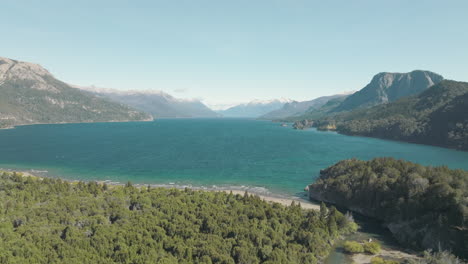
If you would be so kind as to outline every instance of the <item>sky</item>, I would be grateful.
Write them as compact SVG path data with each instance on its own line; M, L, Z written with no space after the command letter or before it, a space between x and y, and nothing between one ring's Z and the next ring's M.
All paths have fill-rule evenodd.
M341 0L318 1L308 0L169 0L165 1L79 0L0 0L1 17L0 30L0 56L41 64L59 79L71 84L128 90L162 90L180 98L197 98L215 108L256 99L267 100L277 98L288 98L296 100L308 100L321 96L362 89L379 71L406 72L417 69L428 70L441 74L448 79L468 81L468 0L439 0Z

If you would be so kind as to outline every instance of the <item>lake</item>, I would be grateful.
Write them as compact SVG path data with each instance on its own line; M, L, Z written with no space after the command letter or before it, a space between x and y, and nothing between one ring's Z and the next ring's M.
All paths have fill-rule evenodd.
M163 119L152 122L65 124L20 126L14 129L0 130L0 168L32 170L37 174L68 179L91 180L104 180L123 183L127 182L167 186L249 190L257 193L287 195L294 195L300 192L318 176L320 170L329 166L342 159L356 158L365 160L385 156L408 160L425 165L446 165L451 168L468 169L468 153L449 149L370 138L346 136L331 132L321 132L314 129L299 131L273 122L244 119Z

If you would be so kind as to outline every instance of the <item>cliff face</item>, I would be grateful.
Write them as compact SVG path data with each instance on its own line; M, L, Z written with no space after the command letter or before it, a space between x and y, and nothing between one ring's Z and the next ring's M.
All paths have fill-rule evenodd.
M151 116L121 104L102 99L72 87L65 83L57 79L45 69L39 65L26 62L22 62L0 57L0 127L5 127L17 125L41 123L92 122L127 121L135 121L152 120Z
M463 199L468 193L468 171L450 170L445 167L434 168L426 167L408 162L386 158L378 158L370 161L348 160L340 162L320 172L320 176L315 183L308 186L310 199L331 203L348 209L366 216L378 219L389 229L397 240L404 245L417 249L440 249L449 250L459 256L468 257L468 230L467 219L468 205Z
M437 84L443 80L442 76L429 71L421 71L418 70L407 73L391 73L385 72L375 75L369 84L359 91L349 96L337 107L332 112L336 112L348 111L360 108L366 108L385 103L393 102L400 98L417 94L436 84Z

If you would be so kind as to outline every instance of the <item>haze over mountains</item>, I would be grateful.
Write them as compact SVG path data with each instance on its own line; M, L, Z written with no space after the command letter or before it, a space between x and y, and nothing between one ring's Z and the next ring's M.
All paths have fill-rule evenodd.
M240 118L244 117L249 118L257 118L270 112L276 110L280 109L286 103L293 102L289 99L275 99L273 100L264 100L266 101L258 100L254 100L248 103L240 104L229 108L225 110L218 111L222 116L227 117L235 117Z
M298 116L303 114L307 111L311 111L319 108L326 104L329 101L333 99L343 98L348 96L348 94L337 94L339 95L325 96L321 97L308 101L294 101L284 104L282 108L269 112L265 114L260 117L262 119L269 119L271 120L276 119L280 119L294 116Z
M6 58L0 57L0 127L7 127L17 125L44 123L90 122L133 121L152 120L151 116L122 104L103 99L78 90L63 82L58 80L45 69L37 64L13 60Z
M206 118L219 117L220 115L209 108L200 101L195 99L191 100L176 98L164 92L160 91L123 91L112 89L102 89L91 87L79 87L79 88L90 92L98 96L128 105L139 110L150 114L155 118Z

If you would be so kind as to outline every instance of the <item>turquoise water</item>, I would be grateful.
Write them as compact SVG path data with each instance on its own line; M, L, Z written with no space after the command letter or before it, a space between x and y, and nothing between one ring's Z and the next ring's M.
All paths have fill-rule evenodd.
M153 122L41 125L23 126L8 130L0 130L0 168L31 169L38 171L47 171L46 175L63 177L67 179L98 180L169 185L183 185L214 188L249 188L253 191L292 195L300 192L318 176L320 170L340 160L350 158L369 159L380 156L388 156L405 159L426 165L446 165L452 168L468 169L468 152L463 152L435 147L403 143L369 138L345 136L334 133L312 130L298 131L272 122L241 119L166 119Z

